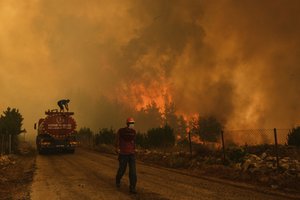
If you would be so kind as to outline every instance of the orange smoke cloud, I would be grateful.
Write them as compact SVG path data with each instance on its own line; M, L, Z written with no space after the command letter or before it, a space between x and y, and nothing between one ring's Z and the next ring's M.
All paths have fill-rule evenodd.
M194 0L187 1L183 0L106 1L92 0L88 1L80 0L24 1L13 0L0 2L0 42L1 46L0 53L1 62L0 85L2 93L1 105L3 110L7 107L17 107L24 114L26 130L33 132L32 125L46 109L56 107L56 102L61 98L71 98L70 108L76 113L79 126L87 126L97 131L100 127L123 127L125 118L155 101L161 112L167 102L174 102L177 114L184 115L185 120L196 114L217 116L227 127L237 129L259 127L289 127L299 121L300 105L299 79L300 25L299 15L300 1L294 0L246 0L242 1L228 0L220 0L217 4L207 0L202 1ZM148 128L157 124L141 117L136 121Z

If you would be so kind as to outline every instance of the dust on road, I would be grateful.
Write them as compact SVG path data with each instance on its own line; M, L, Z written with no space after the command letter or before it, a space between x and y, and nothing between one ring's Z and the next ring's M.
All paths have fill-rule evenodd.
M152 167L139 163L137 165L138 182L137 187L138 195L132 195L128 193L128 174L125 173L120 190L115 187L115 175L118 163L116 156L108 156L96 152L79 149L75 154L63 154L39 155L36 160L37 169L31 189L31 199L38 200L73 199L71 200L96 199L98 200L103 199L157 199L161 200L170 199L201 199L205 200L218 199L226 200L255 199L264 199L281 200L287 198L265 194L224 184L185 175L170 171L165 169Z

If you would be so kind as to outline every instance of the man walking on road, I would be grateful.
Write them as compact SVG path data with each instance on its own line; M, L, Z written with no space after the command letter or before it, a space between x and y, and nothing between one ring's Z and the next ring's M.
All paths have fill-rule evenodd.
M124 128L119 129L117 134L116 141L116 152L120 155L118 156L119 164L119 168L117 172L116 179L116 185L119 189L120 186L121 180L126 170L127 164L128 162L129 168L129 175L130 185L129 187L130 193L136 194L136 187L137 177L136 173L135 152L135 146L136 132L134 129L134 123L135 123L134 119L130 117L131 118L128 118L126 122L127 126Z

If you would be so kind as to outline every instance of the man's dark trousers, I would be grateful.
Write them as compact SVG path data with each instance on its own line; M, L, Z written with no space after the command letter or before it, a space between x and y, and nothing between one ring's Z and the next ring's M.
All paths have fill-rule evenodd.
M116 177L116 183L119 184L120 184L120 181L126 170L127 164L128 162L129 168L129 173L130 189L135 189L137 180L136 169L135 155L134 154L126 155L119 154L119 159L118 157L119 163L119 168Z

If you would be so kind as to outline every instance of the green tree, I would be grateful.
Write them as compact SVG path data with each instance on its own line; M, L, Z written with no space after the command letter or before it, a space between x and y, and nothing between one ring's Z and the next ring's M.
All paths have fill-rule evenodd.
M19 112L19 110L15 108L11 109L9 106L6 111L4 111L0 118L2 129L6 134L18 135L26 131L24 130L26 129L22 129L23 123L24 118L22 116Z
M80 128L79 132L78 130L77 138L83 146L92 146L93 142L93 135L94 135L90 128L84 127L82 128Z
M81 127L79 131L78 132L78 136L81 137L89 137L93 135L93 133L90 128L84 127L82 129Z
M139 131L144 132L145 132L151 128L155 127L159 127L162 123L162 116L156 103L153 100L153 102L140 110L136 112L135 116L137 121L137 127Z
M147 135L139 132L137 132L136 137L136 145L139 147L146 148L150 147L149 146Z
M8 107L6 111L4 111L2 115L0 117L0 133L3 134L8 138L8 135L11 135L12 141L12 150L16 152L18 148L18 135L27 131L24 129L22 129L23 123L24 118L23 117L20 113L18 109Z
M175 137L173 129L168 125L166 125L163 127L156 128L150 129L147 133L147 139L150 147L167 147L174 146L175 142Z
M103 128L98 132L100 133L96 134L95 139L95 143L96 145L101 144L109 144L114 145L115 141L116 134L115 133L113 129L112 128L108 129L107 128Z
M213 116L208 116L204 117L199 117L197 126L196 126L198 130L196 130L197 133L203 141L213 142L217 142L220 137L223 127L221 123Z
M289 133L287 137L287 141L288 145L290 145L300 147L300 127L295 127L297 128L293 128L290 132L289 130Z

